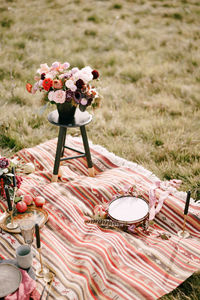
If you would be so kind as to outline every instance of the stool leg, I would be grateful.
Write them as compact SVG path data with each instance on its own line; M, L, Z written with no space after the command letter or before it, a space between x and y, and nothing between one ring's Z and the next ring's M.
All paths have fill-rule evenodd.
M66 138L67 128L64 127L65 133L64 131L63 139L62 150L61 157L65 156L64 155L64 149L65 151L64 145L65 147L65 142Z
M84 125L79 127L81 128L80 129L81 133L84 146L86 156L88 167L89 172L89 176L94 177L94 170L92 161L89 147L88 140L85 127Z
M61 153L63 148L63 141L65 136L66 130L67 129L61 126L59 129L59 133L58 137L56 153L54 164L53 176L52 177L52 182L57 182L58 177L58 173L60 164Z

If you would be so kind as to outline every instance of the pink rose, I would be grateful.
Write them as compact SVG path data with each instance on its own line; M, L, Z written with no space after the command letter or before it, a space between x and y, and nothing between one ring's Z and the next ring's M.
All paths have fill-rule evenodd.
M49 101L54 101L54 91L50 91L48 94L48 97Z
M66 95L65 91L61 90L58 90L54 92L54 95L53 100L57 103L61 103L61 104L65 102L66 96Z

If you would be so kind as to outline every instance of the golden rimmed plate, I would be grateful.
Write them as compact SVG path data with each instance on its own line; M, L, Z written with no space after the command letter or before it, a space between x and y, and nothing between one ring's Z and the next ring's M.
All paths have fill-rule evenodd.
M0 297L4 297L14 292L18 289L20 284L22 280L22 274L20 270L15 266L11 264L3 263L1 263L0 266Z
M19 225L22 220L32 220L36 223L41 227L47 222L48 218L48 212L43 209L39 207L31 206L25 211L27 212L22 213L16 212L18 213L14 214L14 222L18 224ZM20 227L19 226L15 229L8 229L6 225L11 222L10 215L7 214L0 225L1 228L5 231L13 233L21 233Z
M147 201L145 199L131 196L122 196L116 198L110 202L108 210L108 215L112 220L117 221L126 225L137 224L144 221L144 220L148 218L149 212L149 205Z

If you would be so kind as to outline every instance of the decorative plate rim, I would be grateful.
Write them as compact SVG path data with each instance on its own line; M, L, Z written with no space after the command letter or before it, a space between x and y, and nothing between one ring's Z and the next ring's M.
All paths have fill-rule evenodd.
M119 196L118 196L112 199L109 203L108 212L108 216L113 220L122 224L127 225L137 224L145 220L149 215L149 205L148 201L141 196L140 195L136 197L137 196L129 195L121 195ZM137 221L132 221L134 220L129 221L125 221L118 219L114 218L111 214L110 216L109 210L111 203L112 203L117 200L121 198L125 198L123 197L137 198L143 200L148 206L148 211L145 216L144 216L141 218L137 219Z

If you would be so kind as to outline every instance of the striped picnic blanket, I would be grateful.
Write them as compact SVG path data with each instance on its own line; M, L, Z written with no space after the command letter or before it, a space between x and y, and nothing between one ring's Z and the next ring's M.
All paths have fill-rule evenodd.
M55 155L57 139L53 139L35 147L19 151L18 157L25 162L33 162L36 168L34 173L24 176L21 191L28 194L45 197L46 201L45 208L49 214L48 221L41 231L42 255L44 262L54 269L56 276L50 292L50 299L118 299L156 299L173 290L196 271L200 269L200 241L199 237L200 225L200 205L191 201L186 228L191 234L190 238L184 239L177 236L177 231L181 229L183 224L183 212L185 204L186 193L178 191L167 182L163 182L157 190L157 197L168 190L168 195L160 212L156 215L155 222L151 225L148 234L141 230L135 234L128 233L120 229L102 228L95 224L90 224L83 222L92 216L95 205L108 202L124 188L128 186L140 185L147 197L149 192L158 180L156 176L141 166L118 157L101 146L90 144L91 153L96 175L95 177L88 177L87 164L85 158L74 159L66 162L61 166L62 178L56 183L51 182L51 178ZM16 249L23 241L21 234L10 234L3 231L0 235L0 253L3 258L14 258ZM83 146L80 138L75 138L67 135L66 144L83 152ZM38 289L41 293L44 284L43 279L38 279ZM39 264L38 257L35 257L33 266L34 270ZM168 240L162 238L163 233L167 233L171 236ZM6 202L0 201L1 208L6 208ZM71 150L66 149L64 154L71 155Z

